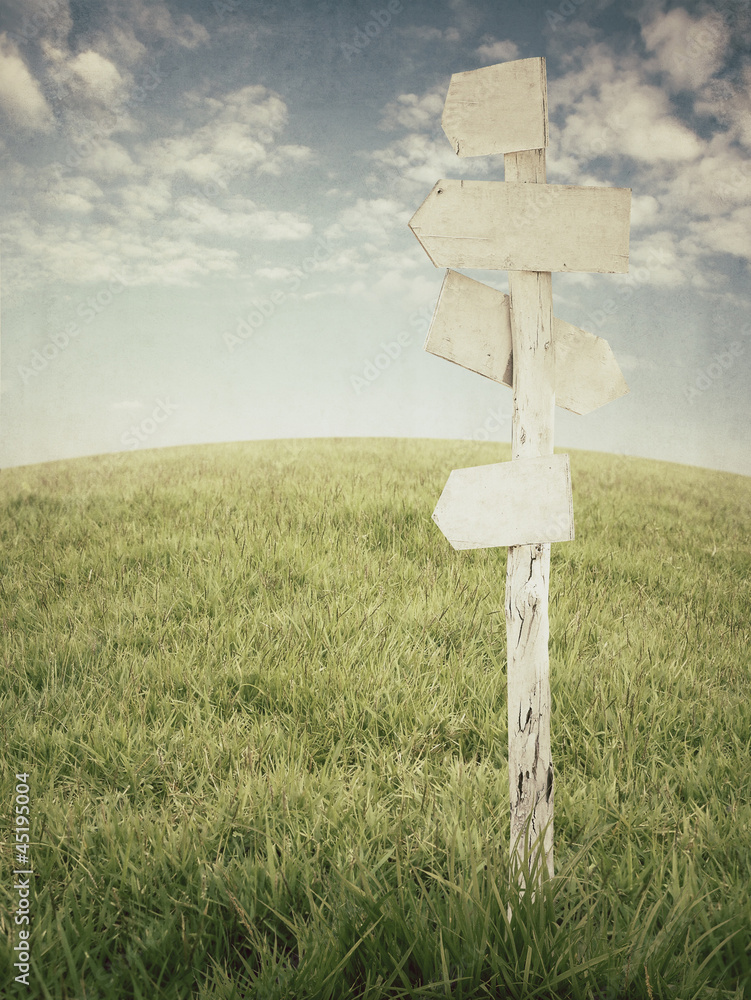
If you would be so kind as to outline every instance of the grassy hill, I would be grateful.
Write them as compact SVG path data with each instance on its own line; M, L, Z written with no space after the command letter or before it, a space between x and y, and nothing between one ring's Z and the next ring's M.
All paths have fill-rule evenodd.
M450 470L510 458L505 446L461 442L350 439L248 443L131 453L1 471L2 544L0 720L4 827L12 831L16 773L29 771L32 865L31 987L13 985L27 997L469 997L678 998L751 996L751 479L670 464L581 452L571 454L577 540L553 546L550 601L557 877L543 898L524 897L509 925L507 736L504 617L505 549L455 553L429 518ZM18 899L11 842L0 858L0 975L12 983Z

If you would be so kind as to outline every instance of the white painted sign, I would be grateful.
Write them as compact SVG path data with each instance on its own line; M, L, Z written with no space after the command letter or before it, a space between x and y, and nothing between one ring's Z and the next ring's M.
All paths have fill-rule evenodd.
M511 864L521 888L526 887L528 859L541 858L537 881L554 874L553 830L555 779L551 752L548 601L551 543L574 538L569 456L552 454L555 403L583 413L628 391L608 343L553 316L552 271L627 272L629 248L630 189L547 185L545 149L548 139L545 59L515 61L453 75L444 110L443 128L460 157L504 152L504 181L440 180L412 218L409 225L435 266L509 270L509 296L451 271L446 275L425 349L500 382L513 385L512 462L452 471L432 517L455 549L508 546L505 601L508 705Z
M487 181L440 180L409 222L410 227L435 266L537 271L627 272L628 267L631 190L625 188L591 187Z
M509 387L513 384L512 338L509 296L483 283L449 269L444 279L424 347L429 352ZM625 394L630 390L607 341L554 316L553 321L553 337L555 345L555 404L578 414L585 414Z
M573 507L569 460L568 455L553 455L456 470L452 471L432 516L439 528L455 549L485 548L570 540L574 538Z
M500 291L449 268L444 278L424 346L426 351L505 385L511 385L511 367L512 347L509 297Z
M442 128L459 157L504 153L548 146L548 126L545 58L537 57L489 66L452 75L443 111Z

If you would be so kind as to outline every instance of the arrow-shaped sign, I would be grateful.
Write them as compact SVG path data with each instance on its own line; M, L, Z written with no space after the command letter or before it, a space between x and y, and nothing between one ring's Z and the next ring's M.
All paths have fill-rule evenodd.
M455 549L485 548L570 540L574 538L573 507L569 459L566 454L525 459L452 471L432 516L439 528Z
M544 147L548 145L546 70L544 58L537 57L504 63L452 75L442 117L443 130L459 157L512 152Z
M429 352L509 387L513 386L512 339L509 296L485 284L452 270L447 270L424 347ZM627 393L629 388L607 341L554 316L553 333L555 345L555 384L556 404L578 414L587 413Z
M440 180L411 219L409 225L435 266L537 271L627 272L628 267L631 190L623 188L591 187L487 181Z

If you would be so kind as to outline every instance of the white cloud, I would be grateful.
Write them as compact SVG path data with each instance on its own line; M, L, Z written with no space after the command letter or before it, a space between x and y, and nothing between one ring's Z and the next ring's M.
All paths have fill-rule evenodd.
M54 207L60 211L67 211L82 214L86 214L92 211L93 207L92 203L79 195L69 193L65 193L54 199Z
M431 131L440 121L446 96L447 86L441 86L432 90L421 96L409 93L400 95L393 101L386 105L379 128L388 129L404 128L414 131Z
M751 197L751 164L725 133L719 133L708 144L705 154L694 162L682 166L673 177L666 177L661 180L661 201L674 212L687 213L694 217L701 216L715 217L730 212L733 208L748 204Z
M382 173L373 176L373 183L384 188L384 170L389 170L389 183L398 197L413 198L420 189L425 189L425 198L433 186L440 178L453 176L470 177L485 176L491 171L500 169L491 157L478 157L470 161L459 159L442 133L437 138L417 133L412 133L371 154L371 158L378 166ZM497 179L502 179L502 165Z
M0 36L0 107L10 119L14 126L31 131L49 132L55 123L52 112L37 82L32 75L21 57L15 44L8 39L7 35L4 31Z
M246 167L260 164L265 157L264 147L248 139L244 144L239 138L227 144L221 151L214 148L210 138L202 129L192 134L175 138L162 139L137 147L139 161L154 176L170 178L180 173L199 185L213 182L220 187L226 187L228 178L234 173L237 166L237 151L244 145L242 153Z
M220 123L224 124L239 122L252 127L260 143L269 144L287 123L288 113L286 104L280 95L261 85L249 85L216 98L193 91L186 94L186 100L212 119L213 124Z
M203 248L189 242L165 240L157 241L153 248L153 260L149 262L148 268L126 271L129 284L186 286L197 285L200 279L212 274L220 273L230 276L238 274L237 252L216 248Z
M132 160L130 155L121 144L111 139L100 139L92 143L92 147L82 159L82 163L79 169L87 174L91 174L100 178L111 178L127 176L133 177L142 175L143 171L141 167Z
M117 201L122 208L117 210L120 218L138 221L150 221L169 212L173 205L173 200L170 185L164 180L152 178L148 184L129 184L122 187L117 191Z
M431 315L440 286L440 280L420 274L405 275L404 270L391 267L384 261L374 260L362 270L363 277L336 283L327 289L326 294L352 299L357 303L379 303L387 299L400 301L413 308L421 307L428 317Z
M59 151L60 163L30 172L11 160L7 170L19 190L18 211L7 227L4 243L15 264L4 273L15 290L58 279L78 284L103 280L116 269L124 270L132 284L191 284L216 271L235 277L242 274L247 253L241 256L234 243L298 242L312 234L312 225L299 213L265 207L259 198L242 197L243 184L251 172L279 175L312 161L312 151L305 145L278 142L288 116L283 98L263 87L244 87L228 94L207 96L194 91L185 99L186 118L173 120L172 133L141 142L118 142L77 111L88 92L116 92L124 79L110 60L91 50L66 65L80 86L66 120L67 144ZM51 62L65 63L65 52L48 47Z
M93 50L88 50L79 54L69 64L69 70L81 80L92 94L96 94L102 102L111 104L120 99L124 96L125 82L115 65L110 61Z
M295 276L296 272L289 268L281 266L274 266L272 267L266 267L258 268L255 272L256 276L262 279L274 282L280 282L291 277Z
M683 7L677 7L667 12L659 12L642 25L642 35L647 49L654 54L654 61L646 69L662 71L667 82L673 90L697 89L720 70L724 62L730 35L727 25L719 13L711 13L699 18L692 18Z
M19 18L21 31L26 37L35 37L43 35L62 40L67 37L73 26L73 20L70 10L70 0L25 0L20 6L23 16L28 17L28 21Z
M79 176L77 177L68 177L61 180L60 184L60 188L67 192L78 194L91 200L96 200L103 197L103 192L101 187L88 177Z
M460 32L454 27L452 27L442 30L434 26L420 25L408 25L399 29L401 35L407 38L414 39L420 42L431 43L447 42L454 43L460 41Z
M88 12L92 22L87 33L93 48L118 66L121 73L124 67L133 68L147 56L150 47L167 49L177 47L190 50L194 50L210 42L209 32L189 15L173 15L165 3L160 0L128 0L128 3L102 4ZM62 37L67 37L67 31Z
M366 249L366 244L358 246L349 246L338 251L329 253L327 257L316 263L314 270L323 273L338 273L343 272L348 274L365 273L370 270L371 260L363 260L362 251ZM324 235L329 240L343 237L344 231L335 224L326 231Z
M186 94L186 102L192 114L209 121L190 131L141 144L138 148L140 162L155 175L170 177L181 174L200 185L215 185L219 189L226 189L231 180L254 169L273 175L281 175L286 169L312 160L312 151L309 147L295 144L279 144L277 140L287 121L287 106L280 96L262 86L249 86L220 97L206 96L194 91Z
M182 47L193 50L211 39L206 29L186 13L175 19L165 3L160 0L129 0L126 13L122 20L126 24L130 22L134 23L148 39L160 38L173 40Z
M311 162L314 158L313 150L307 146L292 144L276 145L267 151L264 161L259 168L259 172L277 176L283 174L287 167Z
M720 295L724 300L726 305L729 305L736 297L728 293L727 286L729 282L728 275L720 272L715 268L697 272L691 275L690 284L695 288L713 297ZM747 302L743 302L741 308L747 309Z
M88 49L73 57L65 46L59 47L47 39L41 39L41 48L45 58L45 73L46 87L60 107L60 127L72 136L94 131L99 135L110 135L115 131L134 130L135 124L127 109L127 99L134 82L130 71L120 72L115 63L95 49Z
M512 40L498 40L488 37L483 42L476 50L476 54L482 63L487 64L493 64L517 59L519 52L518 47Z
M51 183L43 196L44 203L50 210L83 214L88 214L103 198L103 192L100 186L89 178L81 177L67 177Z
M170 223L171 230L196 236L204 234L220 234L227 238L250 238L259 240L294 241L306 238L313 231L310 223L291 212L262 209L248 199L234 198L229 204L229 212L208 200L196 198L183 198L178 200L177 207L180 217Z
M650 195L632 195L631 206L631 227L634 229L649 227L657 221L659 213L659 203L657 199Z
M327 235L335 236L343 231L363 233L376 240L388 240L390 231L395 228L406 227L409 219L413 213L401 203L390 198L361 199L352 206L345 208L339 213L336 224L328 231Z
M97 49L122 65L131 66L144 59L148 51L146 45L137 38L132 22L126 23L112 23L108 25L107 31L96 36Z
M751 116L748 111L751 106L751 64L739 67L729 76L725 76L721 79L713 79L700 91L694 103L696 113L702 115L712 115L725 128L728 139L734 139L751 151Z
M694 222L691 227L692 233L699 237L701 241L716 252L729 253L746 259L751 262L751 206L747 205L736 209L723 218L710 219Z
M672 230L658 230L645 237L630 238L629 273L622 275L614 275L612 281L633 286L649 285L667 287L676 287L686 282L698 259L699 248L679 239Z
M603 156L625 155L644 162L693 160L702 153L703 144L696 134L679 120L672 109L668 95L658 87L644 81L643 67L632 57L617 58L606 46L597 45L578 51L580 66L549 85L549 105L552 112L562 112L563 126L558 131L558 144L563 154L584 161Z

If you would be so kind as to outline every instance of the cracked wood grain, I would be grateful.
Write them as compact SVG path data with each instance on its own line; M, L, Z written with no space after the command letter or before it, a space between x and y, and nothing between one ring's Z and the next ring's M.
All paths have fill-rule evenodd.
M554 779L550 742L549 622L548 611L550 543L509 547L507 559L506 600L508 695L509 780L511 804L511 844L516 846L517 877L523 887L527 858L542 850L540 877L546 872L552 877L554 869L553 842ZM511 331L512 335L514 404L512 430L512 460L552 455L555 399L555 358L554 353L551 273L535 271L509 271ZM545 184L545 149L505 154L506 181L533 184Z

